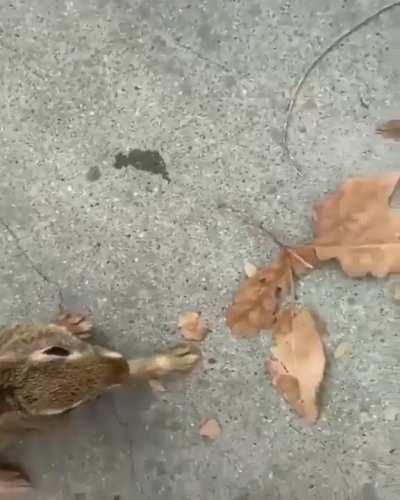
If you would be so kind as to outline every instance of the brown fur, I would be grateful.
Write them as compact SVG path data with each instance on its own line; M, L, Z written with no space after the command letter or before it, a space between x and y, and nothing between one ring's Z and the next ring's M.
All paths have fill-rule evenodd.
M108 387L122 384L129 376L128 362L123 358L106 358L107 351L97 346L92 346L70 333L67 328L54 325L20 325L20 326L0 332L0 407L17 410L27 414L36 415L60 412L69 409L78 403L96 397ZM30 358L31 354L55 346L65 348L73 355L78 355L77 360L67 357L48 356L48 359L35 360Z
M179 346L172 350L152 357L136 360L128 361L119 354L81 340L89 335L91 324L80 315L63 315L58 324L42 325L21 325L0 331L0 446L9 433L40 427L37 418L66 412L82 403L95 398L111 387L123 384L130 378L142 380L164 376L174 371L186 371L192 368L200 357L190 346ZM28 483L18 474L0 470L0 494L9 494L27 487Z

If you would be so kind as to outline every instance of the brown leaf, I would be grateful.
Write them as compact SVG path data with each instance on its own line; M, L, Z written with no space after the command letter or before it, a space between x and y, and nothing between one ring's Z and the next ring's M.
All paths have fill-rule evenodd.
M327 198L317 205L315 209L315 224L316 238L312 244L319 260L324 261L335 258L339 261L345 273L351 277L361 277L370 274L377 277L383 277L392 272L400 272L400 216L390 208L389 201L391 196L399 182L400 174L396 173L367 178L351 178L345 181L339 190L332 196Z
M203 340L206 336L209 330L207 324L198 312L189 312L180 316L178 323L178 327L180 328L182 336L189 341L199 341Z
M318 263L313 247L301 247L292 249L286 248L281 251L277 261L270 266L259 270L255 275L245 281L240 287L235 298L234 304L229 307L226 314L226 321L233 334L240 337L251 337L257 334L262 330L271 327L275 320L280 298L292 289L294 277L302 274L315 267Z
M222 431L222 429L220 425L216 419L209 419L203 424L202 424L199 430L199 433L201 436L210 440L214 440L219 437Z
M397 141L400 141L400 120L396 119L392 120L390 120L386 122L382 125L378 127L377 126L376 132L386 138L393 139Z
M317 420L319 413L317 398L318 391L324 375L326 361L324 349L317 323L307 310L294 311L287 309L280 314L274 329L274 337L276 344L272 351L273 355L272 359L266 364L273 384L283 395L299 415L308 423L313 423Z

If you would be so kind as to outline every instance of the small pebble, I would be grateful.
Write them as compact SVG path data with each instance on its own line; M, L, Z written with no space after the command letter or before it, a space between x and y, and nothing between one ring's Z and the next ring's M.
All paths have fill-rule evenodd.
M360 422L362 423L366 423L371 421L372 419L370 415L367 412L363 411L361 411L359 416L360 418Z
M250 278L256 274L257 272L257 267L253 264L249 262L245 262L244 266L244 270L247 277Z
M395 421L397 416L399 413L399 409L393 408L394 407L390 407L385 409L383 415L385 420L388 421Z
M341 342L336 348L334 352L334 355L335 359L339 359L345 356L347 356L351 355L352 351L352 346L350 343L346 342Z
M393 289L393 299L396 303L400 303L400 285L396 285Z

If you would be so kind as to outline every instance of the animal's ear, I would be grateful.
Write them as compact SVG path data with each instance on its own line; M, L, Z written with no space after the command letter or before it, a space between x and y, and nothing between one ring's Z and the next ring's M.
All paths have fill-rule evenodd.
M37 351L31 354L30 358L35 361L46 361L50 359L62 358L66 358L71 355L71 351L64 347L53 345Z

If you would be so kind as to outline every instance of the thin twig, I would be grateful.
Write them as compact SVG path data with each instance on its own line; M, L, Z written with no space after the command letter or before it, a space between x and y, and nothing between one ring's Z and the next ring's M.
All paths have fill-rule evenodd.
M308 262L299 255L291 248L283 243L276 237L272 231L265 227L262 222L257 222L253 220L248 216L244 216L239 210L226 204L220 204L218 208L223 208L229 210L237 215L239 215L243 222L258 229L267 234L270 239L279 247L283 250L286 251L303 265L307 269L313 270L314 266Z
M30 266L42 280L51 286L55 287L57 291L59 302L58 306L60 313L64 312L64 299L62 291L58 284L48 277L35 263L27 252L22 246L16 233L15 232L4 219L0 217L0 223L14 240L15 244L18 249Z
M274 242L274 243L282 249L286 249L288 247L278 239L272 232L272 231L265 227L263 223L262 222L258 224L258 227L270 237Z
M175 39L175 42L177 46L193 54L199 58L200 59L208 63L216 66L226 72L231 72L231 70L228 66L224 64L209 58L205 56L188 45L185 44L180 42L179 39Z
M384 13L396 7L400 6L400 1L398 0L381 8L361 21L357 24L340 35L315 59L311 63L299 79L294 89L292 96L289 101L287 114L283 129L283 137L282 146L285 152L293 163L297 171L303 176L303 172L296 160L293 156L288 145L288 136L290 125L292 120L293 112L295 106L300 92L303 87L306 80L319 63L334 49L344 40L361 28L368 24Z
M289 277L290 289L291 309L291 319L293 320L295 314L296 300L295 290L293 272L292 268L290 266L289 271Z
M240 218L244 223L257 229L267 234L272 241L278 246L283 249L287 248L285 244L284 244L268 229L264 226L262 222L258 222L254 220L246 214L244 215L240 210L233 207L229 205L224 202L219 203L217 208L222 209L228 210L236 215L240 217Z
M314 266L308 262L299 255L291 248L282 243L281 241L277 239L275 235L261 223L259 225L260 229L266 233L281 249L287 251L293 258L297 260L307 269L313 270Z
M314 266L308 262L299 255L293 250L289 247L285 247L289 254L290 254L303 265L307 268L311 270L315 269L314 268Z

